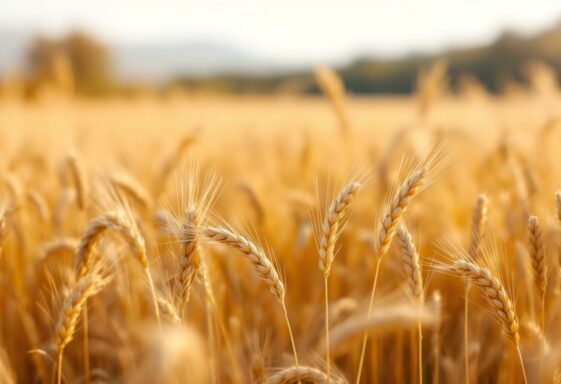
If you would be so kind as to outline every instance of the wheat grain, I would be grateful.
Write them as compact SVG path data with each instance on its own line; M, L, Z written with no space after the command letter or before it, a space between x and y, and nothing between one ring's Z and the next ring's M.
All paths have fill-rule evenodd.
M493 313L501 326L510 339L518 346L520 341L520 338L518 330L519 326L518 318L515 312L513 304L506 290L498 278L493 275L488 269L480 267L476 264L460 260L454 263L451 267L452 269L474 285L482 289L484 294L494 311Z
M266 255L262 249L258 247L248 239L229 230L224 228L212 227L205 227L200 230L202 235L209 239L241 251L253 265L260 276L270 287L271 292L275 295L279 302L283 303L285 296L285 287L276 269L271 261Z
M401 253L403 263L406 274L406 278L409 289L412 296L418 303L422 303L424 300L424 294L423 279L420 266L419 256L410 234L404 226L399 226L397 233L397 238Z
M390 246L398 225L401 219L407 210L412 200L422 189L425 185L427 169L422 167L420 170L416 171L409 176L406 181L402 184L393 200L391 202L383 216L377 238L376 249L376 257L379 258L386 254Z
M480 246L481 241L483 238L485 226L487 221L488 207L488 200L485 194L481 194L478 198L475 206L473 211L472 218L471 226L472 236L470 244L468 250L469 255L474 257L478 254Z
M535 279L535 283L542 299L544 298L546 293L548 272L545 257L545 251L543 241L543 233L537 217L535 216L531 216L528 221L528 228L529 244L530 258Z
M62 366L62 358L65 347L70 343L73 338L79 317L84 308L88 299L100 291L108 282L108 278L102 278L98 273L94 272L90 274L83 276L72 288L64 301L55 330L56 343L58 354L57 383L61 384Z
M357 182L350 182L343 187L332 202L327 212L321 228L321 234L319 242L319 251L320 257L319 266L325 277L328 277L331 271L331 267L335 256L335 243L340 233L345 213L353 199L361 188L361 184Z
M178 278L181 292L181 305L184 310L189 301L193 282L195 277L201 268L201 259L198 241L198 235L196 232L196 228L198 224L196 209L191 208L186 210L183 221L183 227L182 234L180 239L182 248L180 258L180 269Z

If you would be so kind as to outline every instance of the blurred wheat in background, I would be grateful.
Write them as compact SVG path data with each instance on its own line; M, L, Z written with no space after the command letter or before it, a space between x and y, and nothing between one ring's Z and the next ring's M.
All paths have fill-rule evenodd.
M0 383L561 383L561 223L561 96L556 65L533 58L517 69L520 77L502 78L497 88L460 66L455 55L414 64L414 76L405 75L412 93L359 96L348 91L366 72L320 66L306 75L271 80L247 79L248 95L233 92L239 79L232 77L177 81L160 88L136 83L118 84L108 74L108 56L103 46L85 34L75 33L60 39L37 39L30 48L28 71L3 77L0 103Z

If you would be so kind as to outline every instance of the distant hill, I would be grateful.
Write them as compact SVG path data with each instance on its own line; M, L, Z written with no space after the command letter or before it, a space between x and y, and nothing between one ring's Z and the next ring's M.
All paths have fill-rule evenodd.
M452 85L456 84L461 74L469 73L475 76L491 91L497 91L505 79L523 80L523 66L532 60L539 60L552 67L561 79L561 23L553 28L537 35L527 37L511 32L505 32L494 42L485 46L467 48L451 49L436 55L413 55L391 60L368 57L361 58L347 66L336 69L343 78L349 91L356 94L369 93L408 93L413 90L418 70L429 65L439 58L448 61L450 78ZM281 90L309 93L319 93L311 71L302 71L268 76L226 75L208 77L204 79L189 77L178 78L176 82L193 87L199 87L240 92L269 92Z
M114 76L117 81L136 81L140 80L152 83L161 83L181 75L185 75L197 77L229 72L241 74L265 74L280 70L274 63L268 62L243 51L226 45L208 41L191 41L186 43L170 44L145 44L112 46L108 47ZM20 72L26 63L26 55L32 43L34 36L30 33L25 33L18 31L0 29L0 77L6 73Z
M227 72L233 72L241 74L258 73L264 73L274 70L274 65L235 48L229 46L211 42L197 41L182 44L122 46L111 48L112 61L117 78L123 80L147 80L151 82L162 82L181 75L198 76L207 76Z
M32 37L31 34L20 31L0 29L0 75L21 70L25 62L25 55Z
M141 81L159 85L182 85L197 89L208 89L223 92L282 92L319 93L311 69L292 71L230 46L208 41L192 41L183 43L163 45L128 45L108 47L116 83ZM512 32L505 32L493 43L477 47L449 49L439 54L429 55L409 55L396 59L387 59L366 55L345 66L336 69L343 78L349 91L356 94L369 93L407 93L412 92L419 69L442 57L448 62L451 85L457 84L460 74L468 73L474 75L491 91L497 91L506 79L522 80L523 74L522 67L531 60L542 61L552 67L561 79L561 23L546 31L532 36L522 36ZM0 76L24 67L27 50L33 38L32 34L0 29Z

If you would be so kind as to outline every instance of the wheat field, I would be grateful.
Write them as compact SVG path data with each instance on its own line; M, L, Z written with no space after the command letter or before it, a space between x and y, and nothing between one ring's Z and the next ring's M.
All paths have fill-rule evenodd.
M1 176L0 181L0 382L5 383L470 383L561 383L560 363L561 277L559 265L561 225L561 95L555 84L540 81L494 96L477 87L455 95L437 90L442 74L429 73L414 96L353 97L330 69L316 73L325 96L226 96L175 94L89 100L57 92L29 102L9 93L0 99Z

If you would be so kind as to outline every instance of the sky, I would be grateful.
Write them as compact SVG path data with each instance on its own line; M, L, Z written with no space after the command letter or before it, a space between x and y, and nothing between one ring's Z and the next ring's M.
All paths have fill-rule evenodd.
M23 29L55 36L77 28L84 29L110 44L163 44L196 41L206 41L225 44L278 63L299 65L315 62L343 63L363 54L386 57L397 56L413 52L435 52L451 46L475 45L493 40L507 27L527 34L539 31L561 20L561 0L520 1L486 0L457 1L449 0L347 0L343 1L323 0L257 0L253 1L177 0L81 0L77 1L31 0L0 0L0 29Z

